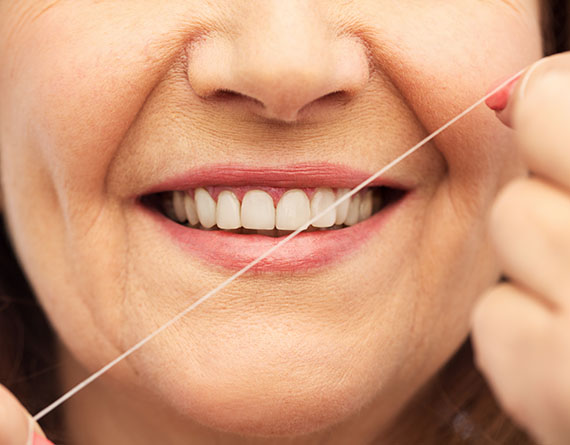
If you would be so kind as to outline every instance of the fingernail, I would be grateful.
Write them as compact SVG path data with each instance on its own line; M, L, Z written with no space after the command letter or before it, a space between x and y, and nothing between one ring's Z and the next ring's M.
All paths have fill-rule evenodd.
M53 443L46 438L39 434L40 433L35 432L33 438L33 445L54 445Z
M529 81L532 75L537 68L548 60L548 57L540 59L539 60L532 64L530 68L527 71L524 77L521 82L521 97L524 97L527 91Z
M507 106L511 95L517 82L521 76L519 75L490 97L485 102L488 107L493 110L498 112L504 110ZM500 85L506 81L511 76L507 76L495 82L493 86L488 90L487 94L488 94L495 89Z

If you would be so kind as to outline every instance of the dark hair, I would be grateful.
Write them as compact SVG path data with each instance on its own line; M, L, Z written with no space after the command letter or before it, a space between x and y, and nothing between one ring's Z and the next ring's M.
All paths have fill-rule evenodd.
M54 401L59 390L54 334L43 312L39 306L11 247L4 221L0 219L0 382L13 392L32 414ZM57 419L51 415L45 426L48 431L54 433L57 428Z
M550 0L546 1L542 0L542 25L544 46L544 54L549 55L566 51L570 49L570 0Z
M474 366L471 345L468 339L445 367L425 385L401 416L402 422L391 436L393 444L406 443L427 445L456 444L482 445L487 444L518 445L533 444L531 440L511 422L496 403L484 379ZM0 358L0 382L16 395L31 413L35 413L50 403L62 392L59 383L55 335L38 304L13 252L4 223L0 217ZM568 23L570 7L570 0L551 0L545 3L542 15L544 39L544 51L547 55L567 50L570 36ZM60 443L64 441L61 431L61 422L56 411L41 423L49 436ZM410 432L418 433L416 438L410 438Z

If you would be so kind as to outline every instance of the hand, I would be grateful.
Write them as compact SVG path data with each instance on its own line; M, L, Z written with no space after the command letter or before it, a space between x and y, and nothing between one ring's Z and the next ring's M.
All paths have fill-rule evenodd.
M45 445L52 444L45 437L39 426L32 420L30 416L22 406L7 389L0 385L0 445Z
M499 195L492 210L490 232L505 274L510 282L497 285L481 298L474 311L472 319L473 337L477 363L505 411L541 444L548 445L570 444L570 52L540 60L517 82L506 109L497 113L500 120L514 128L518 145L531 173L529 177L511 182Z

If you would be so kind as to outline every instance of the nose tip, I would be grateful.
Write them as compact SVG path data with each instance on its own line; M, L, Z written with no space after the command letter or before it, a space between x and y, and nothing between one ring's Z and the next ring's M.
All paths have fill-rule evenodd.
M270 119L291 122L297 120L301 111L321 100L336 93L340 95L344 90L341 85L336 85L332 82L326 80L320 73L290 68L281 70L277 73L268 72L244 73L242 82L232 82L231 92L237 100L241 97L252 104L256 113Z
M340 102L345 103L357 95L366 85L369 75L368 62L364 45L355 39L344 37L336 37L331 40L311 38L295 42L288 40L263 44L265 40L258 37L247 41L230 41L215 37L202 42L189 53L188 76L194 92L203 99L224 98L226 102L268 119L294 123L310 107L316 112Z

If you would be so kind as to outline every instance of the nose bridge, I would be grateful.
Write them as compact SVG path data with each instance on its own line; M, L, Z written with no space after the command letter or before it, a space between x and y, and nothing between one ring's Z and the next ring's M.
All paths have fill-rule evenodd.
M326 56L327 36L330 32L322 21L308 5L307 0L270 0L263 1L264 5L251 15L251 23L247 24L241 38L236 41L237 57L235 61L240 69L248 70L253 68L287 72L303 72L317 69Z
M249 0L240 13L239 24L231 35L214 35L213 40L201 45L198 51L189 57L189 78L194 90L201 96L206 98L221 92L237 93L232 96L234 105L239 102L267 118L289 121L297 119L300 110L319 99L332 93L343 93L351 97L364 86L368 78L368 65L364 46L355 39L337 34L335 27L316 9L319 2L304 0ZM255 100L256 106L252 108L252 101L245 98Z

